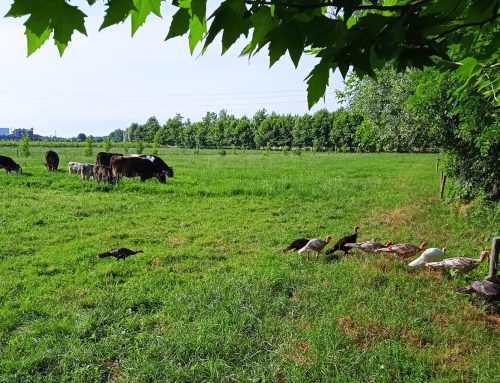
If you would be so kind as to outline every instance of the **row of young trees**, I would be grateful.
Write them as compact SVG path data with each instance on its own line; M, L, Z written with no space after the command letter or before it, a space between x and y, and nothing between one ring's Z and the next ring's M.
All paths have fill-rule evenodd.
M150 142L154 144L192 148L222 148L235 147L249 149L258 149L266 147L282 148L286 147L311 148L319 150L362 151L398 150L403 151L420 151L433 149L433 141L424 138L406 146L396 145L389 140L381 141L368 132L361 113L355 110L343 109L331 112L325 109L320 110L313 114L298 115L269 113L264 108L249 118L245 116L238 118L224 110L218 113L208 112L199 122L192 122L179 114L169 119L162 126L155 117L151 117L143 124L133 123L121 135L114 131L110 137L112 141L120 141L121 136L126 141L139 141Z

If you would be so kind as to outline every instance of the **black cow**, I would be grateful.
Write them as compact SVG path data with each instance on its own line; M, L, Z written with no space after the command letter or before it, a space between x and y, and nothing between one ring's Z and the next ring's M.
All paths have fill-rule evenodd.
M96 164L99 165L110 166L110 161L112 156L116 155L119 156L123 156L123 154L119 153L115 153L99 152L97 155L96 160Z
M165 172L168 178L169 177L173 177L174 175L174 168L172 168L166 164L166 162L161 159L161 158L157 156L153 156L152 154L143 154L139 155L140 158L144 158L152 162L155 168L158 173Z
M159 173L151 161L147 159L138 157L132 157L114 156L111 160L111 167L113 175L117 182L122 177L140 177L142 183L148 178L156 177L160 183L166 183L166 173L163 171Z
M45 165L50 173L52 171L57 171L59 163L59 158L58 154L54 151L48 150L45 154Z
M5 156L0 155L0 169L3 168L5 169L6 173L10 173L11 171L15 171L18 173L22 173L22 169L21 168L12 158Z

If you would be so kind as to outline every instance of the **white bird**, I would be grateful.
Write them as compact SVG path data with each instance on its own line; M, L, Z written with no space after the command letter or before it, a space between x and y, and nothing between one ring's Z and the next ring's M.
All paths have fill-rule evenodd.
M445 256L446 248L441 249L437 248L428 248L416 259L409 263L410 268L411 267L415 267L423 265L427 263L433 262L437 262L443 260Z
M298 251L299 254L303 254L305 252L309 253L311 251L315 251L316 253L316 258L320 254L324 247L332 240L332 236L328 235L324 241L320 238L311 239L305 246Z
M464 257L458 257L445 259L440 262L434 262L426 263L425 266L430 270L456 270L456 272L460 274L469 272L478 267L489 255L489 251L482 251L479 259L468 258Z

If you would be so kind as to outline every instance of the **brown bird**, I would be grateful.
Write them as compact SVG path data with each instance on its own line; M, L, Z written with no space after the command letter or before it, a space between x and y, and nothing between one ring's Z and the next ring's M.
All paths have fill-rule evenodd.
M283 252L286 252L290 250L299 250L305 246L309 241L309 239L304 237L295 240L288 245L288 246L283 249Z
M487 302L500 301L500 275L495 275L495 276L488 278L484 281L476 281L472 282L469 286L456 288L455 292L466 294L470 294L474 293L483 300Z
M394 245L389 246L386 248L381 248L374 251L377 253L381 252L388 253L393 253L399 257L403 259L415 256L419 252L427 248L427 243L423 242L419 247L409 243L402 243Z
M132 255L139 253L143 253L145 251L141 250L136 250L136 251L125 248L114 248L106 252L100 253L97 256L97 258L114 257L115 257L117 261L120 259L124 259Z
M480 253L480 258L478 259L463 257L448 258L443 260L439 262L431 262L424 264L429 270L456 270L457 273L461 274L466 273L478 267L489 255L489 251L484 251Z
M378 249L385 248L386 248L394 244L390 241L385 244L379 243L373 240L369 240L371 241L367 241L359 243L347 243L346 242L345 247L350 248L357 249L361 250L365 252L373 252Z
M328 235L324 241L320 238L311 239L307 244L298 251L299 255L305 252L309 253L311 251L315 251L316 253L316 258L320 254L324 247L332 240L332 236Z
M352 248L344 246L348 243L356 243L359 229L359 226L356 225L353 230L354 230L354 233L350 235L345 236L341 238L334 244L332 248L328 249L325 254L328 255L332 254L337 251L343 251L346 255L351 249Z

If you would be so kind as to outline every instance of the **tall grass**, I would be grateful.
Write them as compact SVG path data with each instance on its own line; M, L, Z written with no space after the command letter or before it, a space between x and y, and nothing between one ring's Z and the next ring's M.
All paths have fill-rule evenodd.
M355 224L361 225L360 239L427 242L432 246L447 247L449 255L477 256L500 228L500 209L481 201L466 205L443 203L437 198L439 181L434 169L434 156L401 154L341 154L305 152L300 156L244 151L220 156L217 151L160 149L160 154L175 170L175 177L162 186L155 180L126 179L118 185L101 185L66 174L64 166L68 161L93 162L94 157L83 157L83 148L60 148L61 171L49 174L43 166L43 147L32 147L31 158L16 158L15 148L2 148L1 154L14 156L23 168L23 174L0 175L0 381L61 381L84 382L113 381L246 382L493 382L499 378L497 317L488 314L478 302L452 292L454 287L485 276L487 265L458 280L422 270L409 270L404 262L388 257L355 254L333 262L323 258L306 261L295 253L283 254L280 249L299 236L337 238L351 232ZM146 252L121 261L95 258L97 253L118 246L142 249Z

